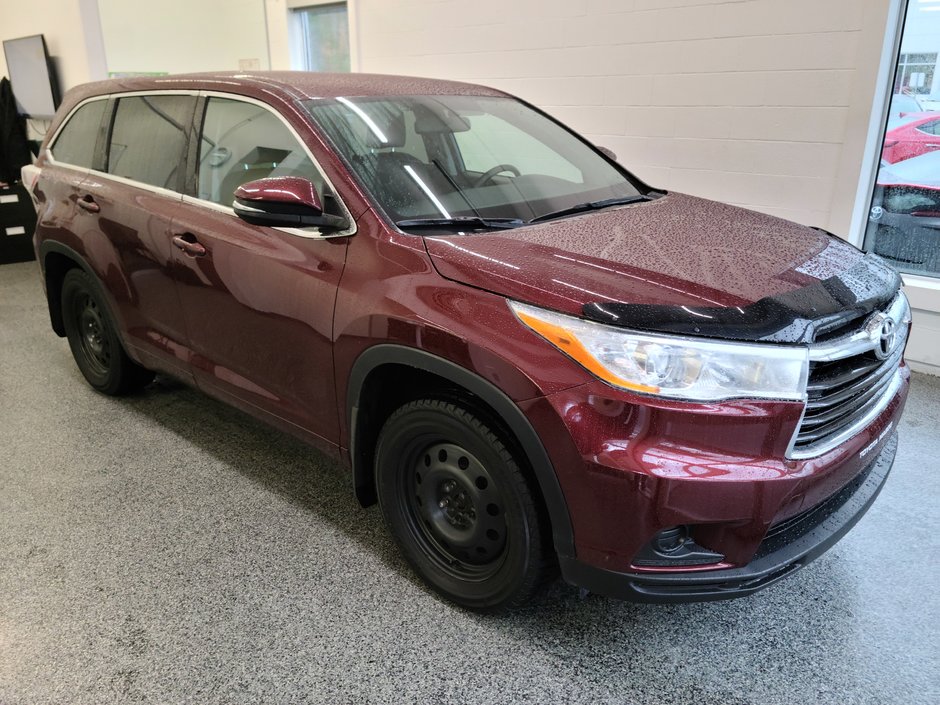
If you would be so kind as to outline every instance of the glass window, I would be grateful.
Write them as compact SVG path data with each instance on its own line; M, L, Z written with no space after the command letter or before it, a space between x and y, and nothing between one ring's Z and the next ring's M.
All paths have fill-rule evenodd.
M583 182L583 177L577 167L547 145L503 119L491 114L468 117L473 129L453 134L467 170L482 173L506 161L516 166L524 173L550 173L573 182Z
M912 94L918 94L925 95L930 93L935 71L938 61L938 53L900 53L895 81L895 93L906 91Z
M183 165L183 151L186 140L187 125L191 120L194 99L188 96L168 95L124 97L118 100L111 135L108 153L108 173L127 178L154 186L174 190L178 187L177 180Z
M922 132L929 135L940 135L940 120L937 120L925 123L918 126L917 129Z
M78 109L71 117L61 131L52 147L53 157L57 161L85 168L93 168L94 155L99 129L107 103L106 98L87 103Z
M213 97L208 100L202 130L198 180L198 198L228 206L232 205L235 191L241 184L261 178L281 176L299 176L312 180L324 202L323 178L303 147L282 120L270 110L256 104L243 101Z
M940 53L940 11L940 5L909 0L908 4L881 155L882 159L873 193L865 237L865 249L880 255L900 271L940 277L940 136L940 112L932 121L930 111L940 106L940 73L936 70Z
M326 72L350 72L348 16L346 2L315 5L296 9L292 12L296 28L295 35L300 44L301 62L303 70Z
M513 98L456 95L364 97L309 100L304 105L361 182L394 221L417 218L485 217L529 220L589 202L636 197L640 193L619 169L609 163L574 134Z

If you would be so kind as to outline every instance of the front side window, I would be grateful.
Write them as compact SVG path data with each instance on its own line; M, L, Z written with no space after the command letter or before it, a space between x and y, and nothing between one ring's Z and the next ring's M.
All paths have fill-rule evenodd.
M413 219L480 217L528 221L587 203L640 196L637 187L618 169L568 130L513 98L435 95L370 98L357 97L309 100L304 105L365 188L373 195L394 222Z
M120 98L117 103L108 150L108 173L127 178L157 187L175 190L183 164L187 125L191 120L194 97L175 95L154 95Z
M76 110L62 129L51 148L56 161L84 168L92 168L98 133L107 103L106 98L87 103Z
M324 198L323 179L301 144L281 119L267 108L248 102L211 96L207 104L203 124L198 172L198 198L227 206L232 206L235 190L244 183L262 178L284 176L299 176L312 181L321 197L321 203Z

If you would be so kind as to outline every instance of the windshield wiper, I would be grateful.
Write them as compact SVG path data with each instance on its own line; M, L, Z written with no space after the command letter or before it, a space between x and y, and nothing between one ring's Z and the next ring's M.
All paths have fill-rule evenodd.
M617 197L589 202L579 204L538 216L528 221L528 223L534 223L553 219L565 216L608 207L618 205L624 205L638 202L651 200L649 196L642 195L626 197Z
M522 219L514 218L490 218L475 216L459 216L446 218L422 218L401 220L394 223L400 228L433 227L456 227L477 228L481 227L505 229L517 227L526 224Z

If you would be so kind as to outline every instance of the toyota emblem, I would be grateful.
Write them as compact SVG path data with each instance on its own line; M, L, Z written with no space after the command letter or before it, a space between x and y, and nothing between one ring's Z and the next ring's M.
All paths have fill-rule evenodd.
M897 325L893 318L882 313L873 323L870 329L872 341L874 344L874 353L878 359L886 359L893 351L895 347L897 339Z

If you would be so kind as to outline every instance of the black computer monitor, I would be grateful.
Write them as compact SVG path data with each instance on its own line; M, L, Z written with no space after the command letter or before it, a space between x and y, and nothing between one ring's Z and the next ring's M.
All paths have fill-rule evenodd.
M18 113L28 118L52 118L59 104L60 99L56 75L48 54L43 34L2 41L9 75L16 101Z

